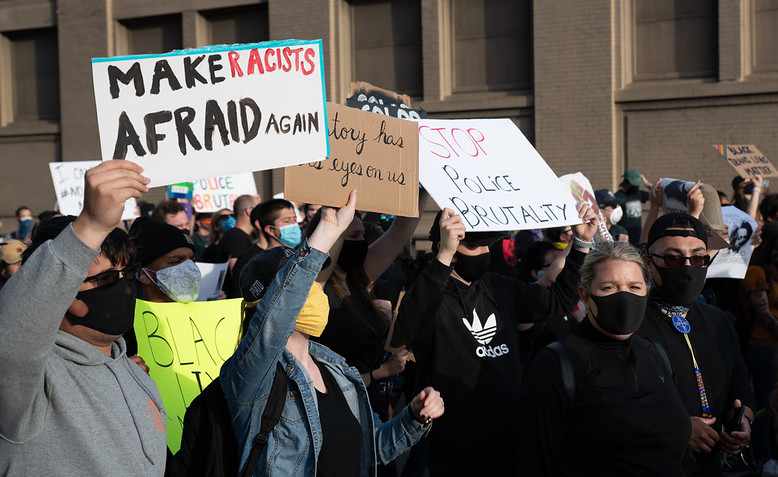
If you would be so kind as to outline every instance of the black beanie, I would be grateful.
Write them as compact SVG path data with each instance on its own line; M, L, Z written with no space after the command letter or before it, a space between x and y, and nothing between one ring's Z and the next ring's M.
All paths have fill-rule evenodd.
M128 232L136 250L136 260L139 265L144 267L160 257L178 248L190 248L194 253L194 246L190 237L174 226L145 217L136 219Z
M31 256L38 247L47 241L55 238L70 224L77 218L74 216L70 215L68 216L57 216L39 223L32 238L32 243L25 251L22 256L23 264Z

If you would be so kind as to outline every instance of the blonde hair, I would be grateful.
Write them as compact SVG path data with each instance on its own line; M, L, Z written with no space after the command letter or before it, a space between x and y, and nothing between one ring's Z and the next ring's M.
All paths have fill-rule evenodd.
M581 285L584 290L589 291L595 276L595 270L596 266L609 260L618 260L635 263L639 266L643 275L647 287L650 287L650 275L649 270L639 249L625 242L617 242L611 243L605 242L603 243L598 243L596 248L590 251L587 255L581 270Z

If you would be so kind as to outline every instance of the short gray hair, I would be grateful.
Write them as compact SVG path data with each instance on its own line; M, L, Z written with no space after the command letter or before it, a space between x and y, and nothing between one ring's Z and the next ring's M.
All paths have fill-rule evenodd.
M650 273L643 256L639 249L625 242L616 242L612 243L605 242L598 243L596 248L592 249L587 255L581 270L581 285L585 290L589 291L595 276L595 267L600 264L608 260L618 260L636 263L640 268L644 277L647 286L650 286Z

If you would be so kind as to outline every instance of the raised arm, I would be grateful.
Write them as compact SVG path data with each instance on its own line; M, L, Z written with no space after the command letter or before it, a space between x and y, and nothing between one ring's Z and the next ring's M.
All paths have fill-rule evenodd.
M129 161L106 161L87 172L85 179L85 195L84 208L80 216L55 239L41 245L7 283L0 292L0 362L4 363L0 395L0 435L13 442L21 443L34 436L41 426L46 414L46 404L44 373L46 362L54 346L57 331L67 310L71 305L91 263L95 260L105 237L119 224L124 203L130 197L139 197L146 189L147 180L140 175L141 167Z
M250 324L235 353L223 365L220 374L221 385L228 400L240 403L252 403L264 388L270 389L276 365L294 328L296 319L307 298L311 286L319 273L331 249L353 218L356 201L356 192L352 192L347 205L336 212L332 209L323 209L321 221L312 235L289 258L287 262L277 273L258 305Z

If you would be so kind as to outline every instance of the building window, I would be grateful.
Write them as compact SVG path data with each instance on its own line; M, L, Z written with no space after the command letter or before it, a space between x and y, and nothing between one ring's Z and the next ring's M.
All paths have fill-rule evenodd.
M203 17L207 20L209 35L209 44L251 43L269 40L268 7L267 3L262 4L249 6L206 11L202 12Z
M532 53L532 23L531 0L453 0L451 11L452 18L453 60L453 74L452 93L463 93L502 90L531 90L533 66Z
M757 73L768 72L778 72L778 2L774 0L754 0L754 14L753 63L753 71Z
M13 117L15 121L58 120L60 115L58 66L58 49L56 28L41 29L12 32L6 34L10 44L12 68L13 100Z
M126 31L127 37L127 54L141 54L162 53L182 48L181 16L177 14L154 17L148 17L121 21Z
M352 58L352 79L356 81L364 81L418 98L423 96L422 66L421 17L420 0L359 0L351 2L352 40L352 47L354 54Z
M635 81L689 78L699 78L714 77L717 72L718 38L718 0L634 0L634 20L633 45L634 64L633 77Z

